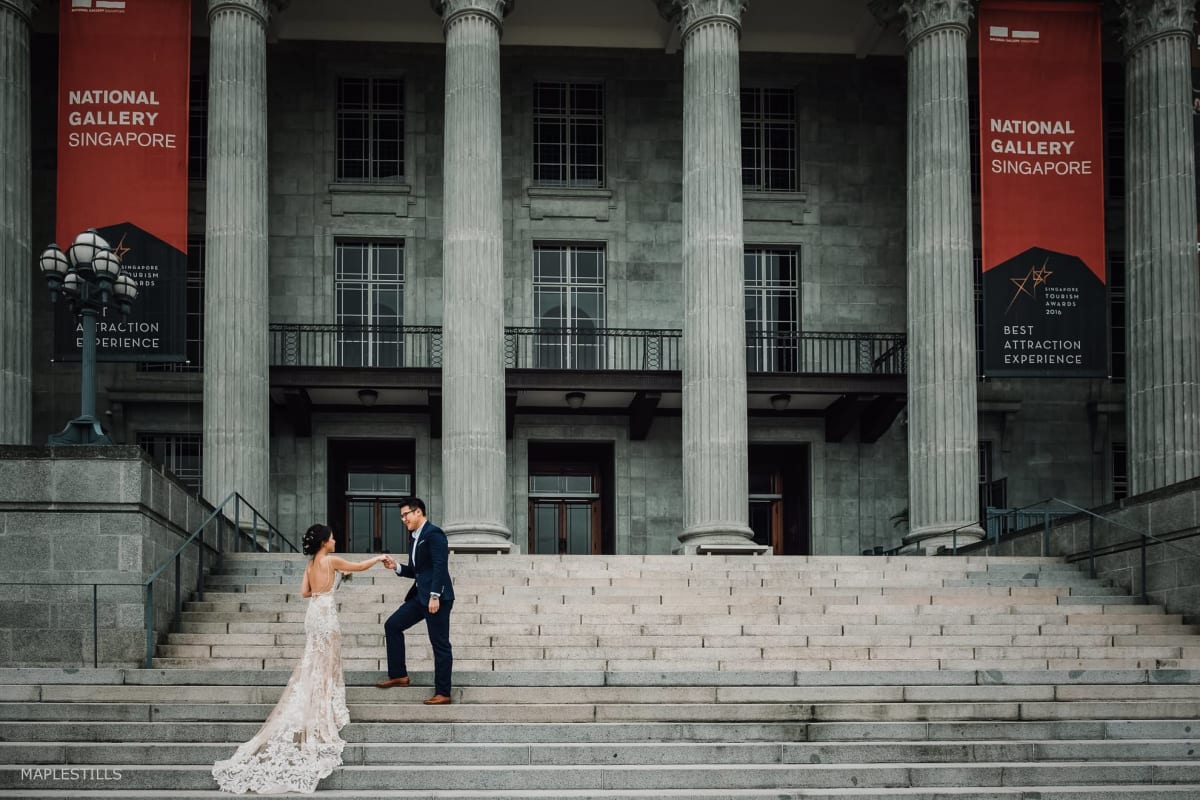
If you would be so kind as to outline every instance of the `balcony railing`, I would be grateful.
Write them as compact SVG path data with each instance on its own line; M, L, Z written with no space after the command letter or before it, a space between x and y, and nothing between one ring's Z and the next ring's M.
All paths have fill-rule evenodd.
M906 353L904 334L872 333L773 332L759 332L747 333L747 370L752 373L858 374L903 375L906 371Z
M553 328L511 327L505 330L505 364L507 368L528 369L599 371L634 371L651 372L680 370L680 351L681 331L672 329Z
M511 327L505 329L505 367L538 370L668 372L682 369L681 331L672 329L557 328ZM442 332L439 326L272 324L270 328L272 366L388 368L440 368L442 364ZM906 351L904 334L791 332L760 332L747 335L746 356L749 373L904 375L906 370Z
M435 326L304 324L271 324L270 328L271 366L387 368L441 368L442 336L441 327Z

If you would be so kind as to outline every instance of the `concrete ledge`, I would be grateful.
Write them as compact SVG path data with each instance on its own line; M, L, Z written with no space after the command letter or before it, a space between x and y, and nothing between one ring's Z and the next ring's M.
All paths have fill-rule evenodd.
M0 574L7 613L0 612L0 666L139 666L145 653L143 581L179 548L212 511L211 506L195 497L170 473L154 465L139 447L0 447L0 530L8 543ZM155 634L164 639L172 617L175 571L169 568L155 584ZM180 578L185 593L196 584L199 544L183 549Z
M614 686L814 687L829 686L977 686L998 685L1027 686L1072 685L1200 685L1200 670L927 670L757 671L748 672L700 671L608 672L592 670L572 671L461 671L453 675L456 687ZM60 684L170 686L284 686L290 676L291 670L225 669L98 669L0 668L0 685L56 685ZM345 676L347 687L370 686L386 677L381 671L346 671ZM432 685L431 671L410 671L414 686Z
M124 683L125 670L104 668L98 669L64 668L0 668L0 685L59 684L73 684L106 685Z

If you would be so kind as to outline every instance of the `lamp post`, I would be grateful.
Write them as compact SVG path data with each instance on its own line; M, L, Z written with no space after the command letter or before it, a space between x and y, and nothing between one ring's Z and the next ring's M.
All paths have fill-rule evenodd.
M82 353L81 412L63 431L48 438L48 445L112 445L95 414L97 319L103 310L110 307L122 314L128 314L138 293L136 284L128 275L122 274L119 258L94 228L79 234L65 254L53 242L42 254L38 262L49 287L51 304L61 294L70 305L71 313L82 320Z

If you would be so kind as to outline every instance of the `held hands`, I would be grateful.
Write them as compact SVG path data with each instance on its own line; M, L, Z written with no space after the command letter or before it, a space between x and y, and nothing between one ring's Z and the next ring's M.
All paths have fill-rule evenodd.
M388 554L385 554L377 558L387 569L394 571L397 565L396 561Z

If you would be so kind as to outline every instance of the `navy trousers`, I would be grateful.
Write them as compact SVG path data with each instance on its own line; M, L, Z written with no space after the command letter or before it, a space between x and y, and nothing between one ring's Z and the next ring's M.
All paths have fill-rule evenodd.
M442 599L437 614L432 614L415 597L404 602L384 623L388 665L388 678L407 677L404 631L425 619L434 659L435 694L451 696L452 651L449 635L449 620L453 602Z

